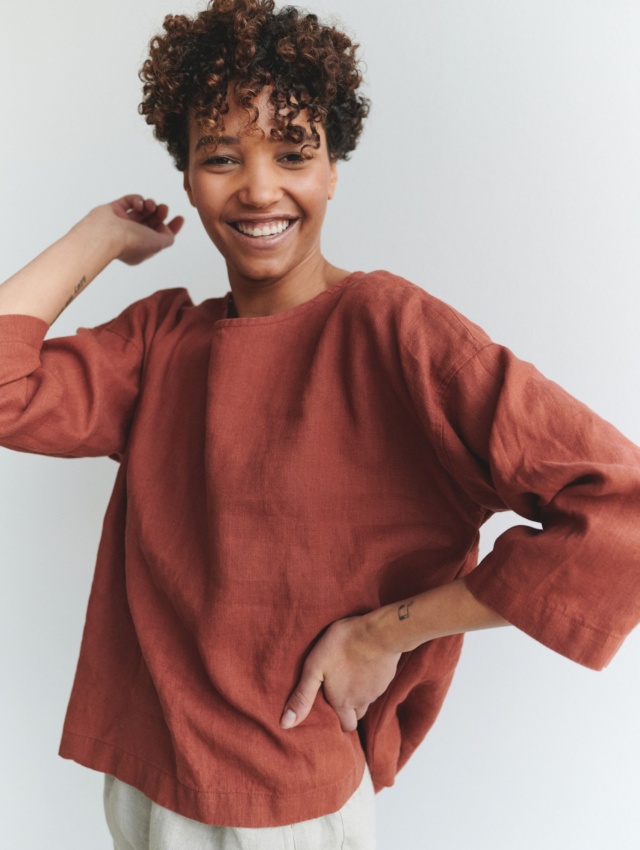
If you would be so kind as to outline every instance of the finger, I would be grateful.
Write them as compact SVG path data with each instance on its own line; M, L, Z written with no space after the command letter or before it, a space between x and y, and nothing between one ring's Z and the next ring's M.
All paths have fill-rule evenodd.
M174 236L180 231L185 221L183 217L177 216L171 221L167 225L168 228Z
M156 216L163 221L165 220L168 214L169 209L168 205L164 204L159 204L156 210Z
M141 223L152 229L158 230L164 227L164 220L166 219L168 212L168 205L158 205L152 213L141 216Z
M151 212L147 212L146 205L143 211L132 210L128 211L128 215L129 219L137 223L145 226L159 233L164 233L171 236L175 235L165 224L165 220L168 214L169 209L166 204L160 204Z
M133 202L127 212L130 219L136 222L150 226L161 223L162 222L156 220L158 209L156 202L152 199L145 199L141 196L133 196Z
M179 232L184 222L184 218L179 216L174 218L169 224L164 224L170 210L166 204L160 204L151 215L141 218L139 222L154 230L169 234L173 237Z
M141 213L144 209L144 198L140 195L126 195L113 203L118 207L130 215L133 213Z
M115 202L117 205L124 206L127 211L136 211L140 212L144 207L144 197L138 194L130 194L132 195L127 195Z
M322 679L316 674L304 669L298 685L289 698L279 724L284 729L293 728L305 720L311 709L322 683Z
M341 728L343 732L354 732L357 728L357 722L358 720L355 709L334 709L339 719Z
M127 219L136 223L143 224L147 222L149 218L149 215L146 211L144 205L144 200L142 199L140 203L134 202L134 204L127 207L124 211Z
M141 196L137 195L128 195L120 198L107 204L116 215L121 218L130 218L132 214L140 210L143 206L143 200Z

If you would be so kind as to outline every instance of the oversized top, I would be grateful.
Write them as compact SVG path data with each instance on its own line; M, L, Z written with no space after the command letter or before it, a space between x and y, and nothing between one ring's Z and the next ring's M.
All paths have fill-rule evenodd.
M300 306L270 317L226 318L227 297L193 305L186 289L165 290L136 302L111 322L42 344L47 324L31 316L0 316L0 443L13 449L71 457L109 455L121 462L103 528L77 672L64 728L60 754L136 786L158 804L200 821L222 825L271 826L312 818L338 809L356 788L363 772L362 739L376 788L388 785L429 729L445 697L461 648L461 636L436 639L403 656L390 689L369 709L358 733L343 733L333 709L319 697L307 721L291 731L280 730L279 717L314 638L335 619L366 612L472 572L468 587L478 599L539 641L586 666L602 668L640 617L640 451L616 430L450 308L418 287L384 272L355 273ZM476 568L479 528L492 513L508 508L542 525L510 528Z

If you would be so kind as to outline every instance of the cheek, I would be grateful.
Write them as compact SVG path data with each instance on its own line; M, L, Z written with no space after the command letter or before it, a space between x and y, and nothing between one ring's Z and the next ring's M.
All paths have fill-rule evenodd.
M324 208L328 200L331 193L331 182L328 174L325 173L306 176L299 181L292 195L297 199L301 207L311 210Z
M215 194L213 194L204 187L196 182L192 189L192 194L194 205L201 214L210 211L215 208L216 204L215 199Z
M195 207L202 225L210 240L219 248L223 242L223 229L224 225L221 224L219 212L211 207L209 203L197 203L197 197Z
M217 245L221 242L221 227L216 216L207 210L199 209L198 211L201 222L210 239Z
M221 175L211 175L205 173L195 174L191 183L191 196L194 205L201 215L207 214L212 215L220 212L224 203L224 199L228 196L229 189Z

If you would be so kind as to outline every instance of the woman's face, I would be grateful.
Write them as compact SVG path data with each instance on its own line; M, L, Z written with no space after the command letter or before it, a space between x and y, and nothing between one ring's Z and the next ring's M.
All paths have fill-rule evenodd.
M274 141L270 133L274 125L274 106L268 103L269 90L265 89L256 98L255 105L259 111L257 126L262 132L247 132L249 117L230 94L223 135L217 147L213 147L200 126L191 120L189 143L189 164L184 173L184 184L191 203L197 209L206 231L225 259L231 284L256 286L284 279L294 283L298 274L307 274L321 258L320 237L327 202L333 195L337 177L336 165L330 159L323 127L318 127L321 143L318 149L312 148L310 137L300 144L284 141ZM303 112L297 122L309 134L309 126Z

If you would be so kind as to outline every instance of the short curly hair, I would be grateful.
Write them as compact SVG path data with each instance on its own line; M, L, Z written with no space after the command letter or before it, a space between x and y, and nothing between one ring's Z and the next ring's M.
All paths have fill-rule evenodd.
M252 103L265 86L272 87L270 101L275 107L275 127L271 132L274 138L300 143L304 137L303 127L293 124L304 109L316 149L321 143L316 125L323 124L331 159L346 159L355 148L369 110L369 100L357 91L363 80L357 53L358 45L337 28L320 23L317 16L288 5L276 12L274 0L211 0L206 8L194 17L168 15L164 21L164 33L151 39L148 57L140 72L143 88L143 99L138 110L154 128L155 138L165 143L179 170L184 171L188 165L190 115L194 116L215 145L223 132L224 116L228 111L227 95L230 90L255 124L259 112Z

